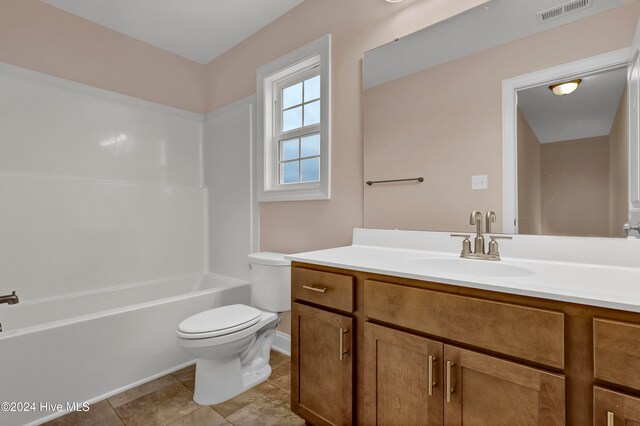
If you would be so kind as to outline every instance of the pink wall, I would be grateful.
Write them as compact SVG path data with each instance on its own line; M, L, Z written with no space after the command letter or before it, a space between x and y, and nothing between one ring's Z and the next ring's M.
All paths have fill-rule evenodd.
M101 88L202 114L206 108L203 91L205 80L205 66L196 63L91 22L36 0L2 0L0 7L0 61Z
M628 222L628 202L629 198L628 177L629 167L628 160L629 156L628 147L628 132L629 128L628 111L628 98L626 88L625 88L612 128L610 135L609 170L609 182L610 186L609 191L609 236L616 237L624 237L623 225Z
M332 33L332 199L328 201L262 203L260 207L261 249L286 252L302 251L350 244L352 228L363 225L363 185L362 99L361 78L362 54L366 51L484 2L484 0L406 0L400 4L392 5L381 0L306 0L305 2L207 65L208 88L206 110L214 110L256 92L256 68L269 62L328 33Z
M520 109L518 109L517 116L517 145L518 197L518 232L524 234L534 234L538 235L542 233L541 206L541 146L539 141Z
M609 237L609 135L605 136L542 144L541 149L541 222L543 235Z

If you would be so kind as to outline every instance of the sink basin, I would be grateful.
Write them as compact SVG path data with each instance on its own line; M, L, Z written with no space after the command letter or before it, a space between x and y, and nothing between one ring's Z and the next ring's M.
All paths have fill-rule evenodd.
M456 258L418 258L408 260L407 263L411 265L420 267L435 273L447 273L487 277L512 277L533 275L534 271L526 268L509 264L502 261L492 261L468 259Z

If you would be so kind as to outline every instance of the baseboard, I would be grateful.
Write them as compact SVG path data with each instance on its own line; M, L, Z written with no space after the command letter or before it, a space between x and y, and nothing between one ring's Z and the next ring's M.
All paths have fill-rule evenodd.
M273 344L272 349L285 355L291 357L291 339L290 335L288 335L279 331L276 331L276 336Z

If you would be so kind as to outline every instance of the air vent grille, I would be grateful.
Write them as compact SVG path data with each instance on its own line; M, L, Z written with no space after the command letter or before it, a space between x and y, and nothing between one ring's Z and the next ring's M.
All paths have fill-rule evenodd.
M537 13L537 19L539 23L543 23L553 19L573 13L588 7L592 5L593 0L573 0L552 8L541 11Z

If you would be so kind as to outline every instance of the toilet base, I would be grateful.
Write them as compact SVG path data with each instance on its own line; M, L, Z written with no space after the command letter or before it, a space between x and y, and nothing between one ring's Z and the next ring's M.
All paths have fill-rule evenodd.
M268 328L260 331L253 341L243 352L211 359L207 358L198 358L196 362L196 375L194 397L194 401L201 405L210 405L220 403L232 398L249 389L267 380L272 371L269 361L271 346L275 337L275 323Z
M216 360L198 359L196 366L196 383L193 400L200 405L208 405L217 404L228 400L253 387L267 380L271 374L272 370L268 363L261 368L255 371L240 372L240 364L239 357L235 356L225 360Z

